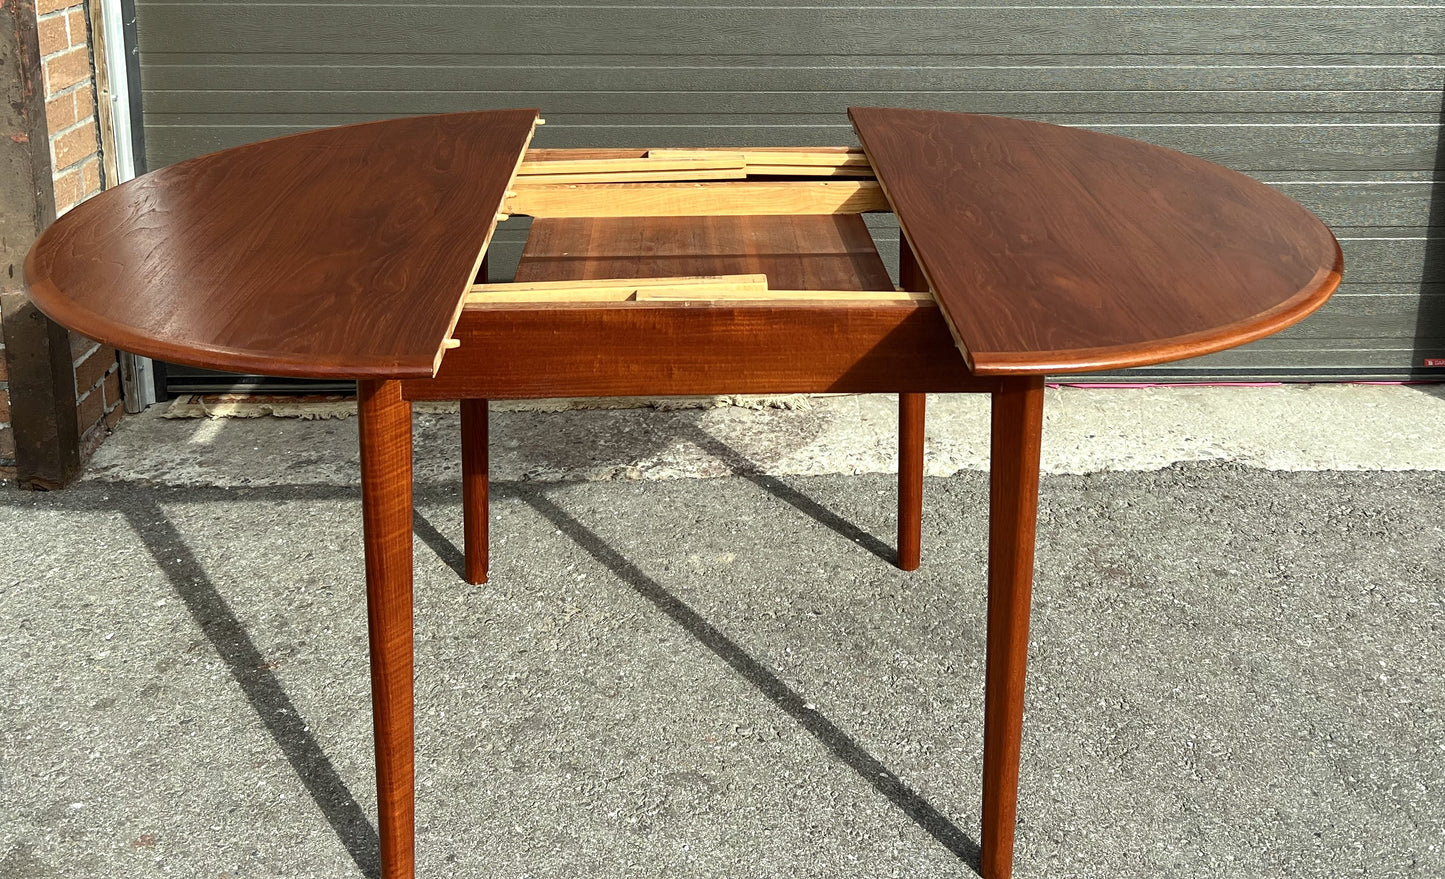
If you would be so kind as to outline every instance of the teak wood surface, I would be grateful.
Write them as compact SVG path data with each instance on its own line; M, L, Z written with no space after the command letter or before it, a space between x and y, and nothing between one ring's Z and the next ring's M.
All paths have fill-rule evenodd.
M1015 836L1029 620L1034 563L1043 412L1043 376L1005 378L992 397L991 429L988 573L982 810L980 847L982 879L1008 879L1011 875Z
M532 185L516 187L503 204L503 212L541 217L627 217L833 214L888 211L889 206L878 183L872 180L832 179L804 181L775 181L741 180L727 181L600 183L589 185Z
M898 509L898 565L905 571L916 570L921 564L921 543L926 414L926 394L900 392L898 404L899 426ZM927 291L928 285L906 240L901 240L899 252L899 286L906 291Z
M848 112L881 184L972 369L979 375L1024 375L1102 370L1158 363L1211 353L1279 331L1319 308L1338 285L1344 265L1339 246L1328 228L1298 203L1251 178L1178 152L1111 135L1007 118L915 110L852 108Z
M988 392L997 382L972 375L957 354L936 306L913 301L862 302L768 301L664 302L638 297L640 301L579 302L570 282L727 275L760 277L771 289L893 292L893 284L860 216L839 215L535 219L516 274L515 287L537 290L565 281L569 289L538 294L537 301L488 303L486 291L471 295L454 332L460 347L447 355L436 377L402 384L408 399L561 397L833 392Z
M440 379L406 384L408 393L424 396L462 387L479 397L635 395L665 392L750 393L914 387L929 374L918 366L931 358L942 373L933 380L953 390L986 390L990 385L973 377L953 351L937 308L904 299L894 301L908 310L888 312L891 302L845 299L852 296L899 297L862 219L854 215L543 219L534 223L513 283L474 286L457 334L483 356L452 358ZM462 400L465 566L468 582L483 583L487 576L486 401ZM923 393L900 393L898 563L907 571L920 566L924 435ZM661 294L648 286L655 277L697 298L687 312L638 306ZM783 313L769 300L780 295L791 300L817 292L805 310L794 300ZM880 308L883 318L912 318L912 331L896 332L897 323L875 323ZM615 284L622 285L600 301L611 307L575 307ZM801 354L805 366L787 367L778 357L799 358L799 346L818 346ZM496 328L483 341L473 338L480 325ZM667 372L687 385L670 386L660 377ZM528 321L513 310L519 301L528 305ZM753 305L737 307L738 297L757 297ZM625 303L623 294L634 290L637 302ZM571 315L546 314L565 306Z
M414 871L414 776L413 565L413 473L411 404L401 398L399 381L361 380L358 384L358 409L369 645L378 806L378 832L384 879L410 877Z
M25 275L35 304L59 323L118 348L178 363L237 372L335 378L422 377L432 375L493 228L493 220L532 133L535 109L408 118L319 130L243 146L158 169L85 202L47 229L28 256Z
M280 138L180 163L106 192L57 221L35 244L25 266L35 304L61 324L130 351L209 368L358 379L362 495L383 878L414 876L411 399L462 399L467 504L486 506L486 398L842 391L899 393L907 472L921 461L924 392L985 392L993 395L981 851L985 879L1008 879L1012 863L1042 424L1043 375L1161 362L1219 350L1281 329L1317 308L1337 286L1343 264L1332 234L1303 208L1261 184L1195 158L1107 135L1001 118L918 111L853 109L868 168L848 149L739 148L766 169L838 163L878 180L515 185L524 156L535 178L543 163L623 160L630 175L649 150L527 150L537 112L518 110L393 120ZM857 211L893 209L904 232L900 284L938 301L496 301L471 286L501 209L528 201L540 212L520 278L577 280L723 274L762 275L769 290L882 291L892 289ZM469 580L485 577L485 516L466 524ZM900 478L900 503L920 497L920 480ZM682 295L706 298L691 282Z

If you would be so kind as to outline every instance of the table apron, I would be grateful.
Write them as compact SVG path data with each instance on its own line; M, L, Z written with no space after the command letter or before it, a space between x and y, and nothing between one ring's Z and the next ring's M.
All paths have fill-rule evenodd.
M821 392L884 393L941 392L988 393L998 388L998 379L971 375L936 307L911 303L820 305L698 305L623 303L601 306L469 307L463 310L454 334L461 346L446 353L436 378L403 382L403 397L414 400L809 393Z

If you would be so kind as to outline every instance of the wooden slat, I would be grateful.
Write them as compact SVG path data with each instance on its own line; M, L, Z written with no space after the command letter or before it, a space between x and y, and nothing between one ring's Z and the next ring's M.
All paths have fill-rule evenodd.
M717 149L650 149L646 157L616 156L565 158L567 151L555 151L546 159L524 161L516 181L517 185L553 185L587 183L665 182L742 179L748 176L873 177L872 169L862 151L845 148L819 149L776 148L755 150L750 148L745 150Z
M771 154L833 156L841 155L862 156L866 157L866 153L861 147L843 146L749 146L741 149L742 152L756 154ZM705 147L699 149L727 149L721 148Z
M711 276L549 281L484 284L472 285L466 297L467 304L555 301L581 302L588 301L625 301L642 291L658 288L674 291L695 291L698 296L710 293L766 293L767 277L761 273Z
M635 299L640 301L715 302L743 303L752 302L807 301L841 303L915 302L925 304L933 304L931 294L902 291L816 290L765 290L761 291L743 290L658 287L638 290Z
M747 165L795 165L833 167L870 167L865 154L860 150L845 147L831 148L765 148L757 149L749 147L739 151L704 148L692 149L653 149L648 152L649 157L660 160L676 160L691 157L701 158L716 155L741 155Z
M841 166L835 167L819 165L795 165L753 164L749 163L745 168L747 177L764 176L825 177L834 178L859 178L876 179L871 166Z
M535 161L528 157L522 163L519 174L524 176L537 175L593 173L618 173L638 171L657 171L744 168L745 160L742 153L709 152L705 154L681 156L674 158L637 158L633 157L558 159Z
M639 302L714 303L769 305L784 302L814 302L834 305L847 303L868 304L911 302L926 305L934 304L931 295L923 293L844 290L758 290L719 288L701 288L683 285L676 287L581 287L554 291L520 290L502 290L468 295L465 305L483 307L496 305L535 304L561 304ZM457 347L460 343L450 339L447 348Z
M688 286L737 288L767 290L767 275L749 273L722 275L603 279L585 279L477 284L470 288L470 293L510 292L525 291L550 292L607 287L635 289L660 286L673 287Z
M583 160L582 159L646 158L648 149L579 147L563 148L550 148L532 147L525 153L525 161L531 162Z
M854 213L891 210L877 181L828 181L596 184L568 186L530 186L518 190L504 205L504 212L539 217L641 217L729 215L792 215Z
M769 290L766 275L725 275L721 276L630 279L608 279L476 284L470 288L465 301L467 305L644 301L763 303L785 301L807 301L841 303L915 302L932 305L931 294L896 290L829 290L821 289Z
M644 170L597 173L555 174L539 173L517 177L513 183L516 188L540 186L605 183L695 182L730 180L741 180L748 176L742 165L734 167L698 168L674 170Z
M551 292L531 290L501 290L480 294L468 294L464 302L464 307L496 305L538 304L614 303L637 300L638 290L631 288L608 287L595 287Z

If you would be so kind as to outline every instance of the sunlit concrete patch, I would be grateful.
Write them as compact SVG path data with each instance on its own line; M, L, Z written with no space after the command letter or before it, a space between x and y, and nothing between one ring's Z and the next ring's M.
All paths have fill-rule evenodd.
M1047 402L1043 452L1050 472L1073 473L1159 469L1182 461L1227 461L1270 470L1293 471L1340 470L1445 470L1445 385L1408 386L1349 384L1305 384L1270 387L1181 387L1134 389L1059 389Z
M1445 470L1445 386L1321 385L1263 387L1051 388L1045 397L1044 472L1062 474L1155 470L1186 462L1225 462L1269 470ZM896 399L889 395L835 395L763 405L752 399L741 405L638 405L631 408L576 409L549 404L539 409L500 403L492 414L491 473L496 480L545 482L715 477L738 472L780 475L887 473L896 468ZM272 418L230 419L164 419L154 412L126 419L93 459L88 478L181 485L354 484L359 479L355 419L312 421ZM929 399L927 470L933 477L987 469L989 406L985 395L943 395ZM416 414L416 478L421 481L453 481L461 477L458 416L432 407Z

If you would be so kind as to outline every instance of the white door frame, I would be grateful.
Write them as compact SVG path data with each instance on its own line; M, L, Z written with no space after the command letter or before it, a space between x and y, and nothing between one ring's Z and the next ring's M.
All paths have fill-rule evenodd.
M127 41L127 34L135 32L125 26L124 15L127 10L121 0L99 0L102 56L95 59L97 66L104 65L105 75L97 77L97 101L106 101L108 113L101 114L101 119L109 119L108 143L112 150L115 179L109 185L120 185L136 176L133 132L132 97L129 58L138 49ZM151 359L128 352L121 352L119 358L125 408L127 412L137 413L156 402L155 369ZM134 6L127 4L132 15Z

